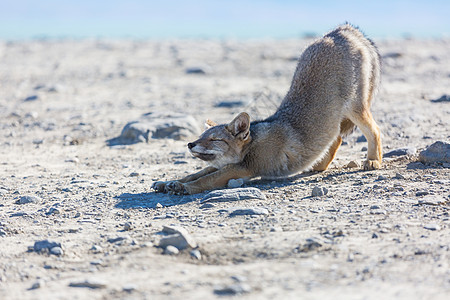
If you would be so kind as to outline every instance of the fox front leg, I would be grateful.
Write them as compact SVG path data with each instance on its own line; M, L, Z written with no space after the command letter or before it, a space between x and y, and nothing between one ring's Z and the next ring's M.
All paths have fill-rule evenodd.
M171 192L171 191L177 194L179 194L182 189L180 185L176 183L184 183L196 180L200 178L213 172L217 171L217 168L215 168L210 166L198 172L193 174L191 174L181 179L172 181L157 181L152 184L152 188L157 192L161 192L166 193Z

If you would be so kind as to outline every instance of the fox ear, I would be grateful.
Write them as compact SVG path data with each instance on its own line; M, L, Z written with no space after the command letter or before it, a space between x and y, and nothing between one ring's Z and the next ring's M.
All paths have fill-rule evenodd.
M243 140L247 140L249 136L250 122L250 117L247 113L243 112L242 112L231 121L227 126L227 128L234 136L239 137Z
M210 128L214 126L215 126L219 125L213 121L209 119L207 119L204 124L205 130Z

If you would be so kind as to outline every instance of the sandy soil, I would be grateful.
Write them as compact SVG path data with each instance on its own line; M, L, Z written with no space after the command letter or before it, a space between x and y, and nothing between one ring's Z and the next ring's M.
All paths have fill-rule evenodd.
M248 299L443 299L450 294L450 208L449 204L450 182L448 165L437 164L429 166L417 162L417 154L386 158L382 170L365 172L357 168L343 168L349 161L364 161L366 143L357 141L361 133L357 131L346 139L330 169L323 173L304 173L285 180L271 181L258 180L245 185L261 189L268 199L215 203L203 207L198 201L205 195L182 196L154 194L150 187L154 180L179 178L205 165L188 154L185 141L153 139L146 143L108 147L106 141L119 135L125 124L148 112L169 111L186 113L198 120L199 130L207 117L221 123L229 121L236 113L245 110L254 118L262 118L270 114L287 91L300 53L310 40L227 41L110 41L106 40L42 41L0 42L0 299L211 299L232 296ZM435 141L449 141L450 102L431 102L450 91L450 40L410 40L376 41L383 57L382 86L373 106L373 113L383 133L384 151L407 147L418 152ZM172 224L184 227L199 244L201 259L192 258L188 249L172 256L157 247L162 226ZM62 255L34 252L28 248L41 239L61 242ZM270 214L231 217L223 211L232 207L266 208ZM315 186L328 188L328 194L321 197L310 197ZM219 101L244 101L243 106L217 107ZM199 67L207 74L186 74L186 68ZM22 196L36 196L31 203L18 204Z

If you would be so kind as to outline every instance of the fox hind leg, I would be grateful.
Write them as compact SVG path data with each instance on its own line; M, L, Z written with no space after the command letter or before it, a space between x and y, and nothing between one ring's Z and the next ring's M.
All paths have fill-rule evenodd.
M324 158L317 164L313 167L314 172L315 171L325 171L331 163L335 156L339 147L341 146L342 140L341 136L339 135L332 144L326 154Z
M368 148L367 159L364 163L363 170L369 170L380 169L382 161L382 151L381 134L378 126L372 116L369 110L365 109L359 114L355 114L350 118L360 129L362 131L368 142Z

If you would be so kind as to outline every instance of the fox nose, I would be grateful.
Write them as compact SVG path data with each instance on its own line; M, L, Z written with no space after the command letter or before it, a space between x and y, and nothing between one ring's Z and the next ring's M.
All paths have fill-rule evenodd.
M196 144L194 143L188 143L187 145L189 149L193 149L191 148L195 147Z

